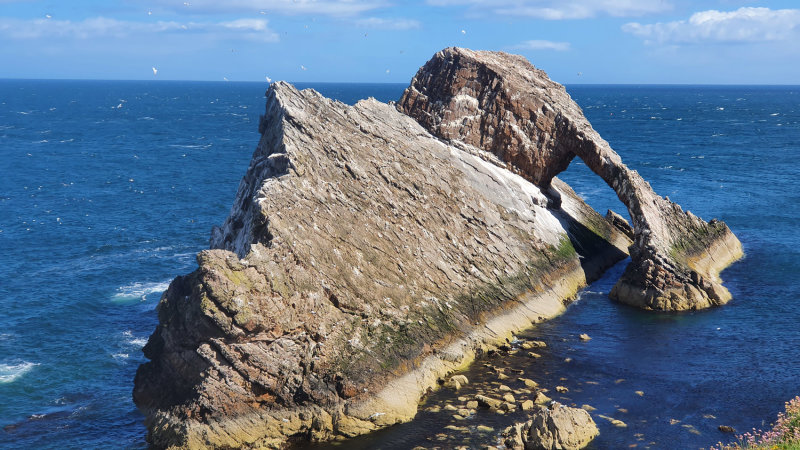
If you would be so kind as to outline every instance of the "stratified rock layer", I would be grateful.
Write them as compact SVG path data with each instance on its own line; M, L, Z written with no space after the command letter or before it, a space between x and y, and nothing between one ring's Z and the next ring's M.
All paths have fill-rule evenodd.
M448 48L438 53L420 69L398 104L398 108L415 119L434 134L452 142L458 141L490 152L501 160L503 165L546 190L555 175L566 169L572 159L578 156L615 191L628 210L633 221L634 243L630 250L631 262L610 295L616 300L646 309L661 310L693 310L722 304L730 300L730 294L721 284L717 273L742 255L741 244L724 223L714 220L707 223L669 200L658 196L636 171L625 166L606 141L594 130L562 86L550 80L544 72L535 68L523 57L504 53Z
M622 257L631 241L555 178L546 194L525 179L485 160L478 149L457 142L449 146L392 106L369 99L351 107L278 82L268 90L266 112L260 123L261 138L227 220L212 236L212 249L199 253L197 271L174 280L158 305L159 324L143 351L150 361L138 368L133 400L147 414L148 440L157 447L212 448L282 446L290 436L318 440L352 436L413 418L421 395L453 371L468 364L479 351L536 322L559 313L574 292Z

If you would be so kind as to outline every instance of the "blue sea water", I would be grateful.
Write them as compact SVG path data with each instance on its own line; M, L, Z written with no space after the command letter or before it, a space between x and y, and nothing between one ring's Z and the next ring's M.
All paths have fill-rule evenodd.
M195 253L207 247L210 228L224 221L258 138L257 123L264 106L265 83L140 82L0 80L0 428L0 448L145 448L143 418L130 399L135 368L144 361L140 350L157 323L154 307L171 279L196 268ZM626 421L628 428L619 428L596 416L601 433L594 447L698 448L731 438L715 430L722 423L743 431L770 422L788 399L800 393L800 281L800 190L800 87L567 86L599 133L659 192L702 217L724 219L744 244L746 257L721 274L735 299L724 307L688 314L649 314L611 303L605 296L624 266L620 265L584 292L567 313L526 333L551 344L540 360L524 362L527 374L545 384L561 384L571 389L561 401L595 406L597 413ZM598 210L624 210L610 189L576 160L562 176ZM390 448L411 448L437 433L436 421L423 418L351 445ZM405 85L313 84L321 93L348 103L371 96L383 101L398 99ZM593 340L580 344L575 336L588 332Z

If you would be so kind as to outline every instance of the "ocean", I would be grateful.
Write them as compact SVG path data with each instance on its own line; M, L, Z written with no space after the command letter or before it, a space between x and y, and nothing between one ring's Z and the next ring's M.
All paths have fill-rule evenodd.
M224 222L259 137L257 124L264 107L265 83L0 80L0 428L0 448L145 448L143 418L131 400L134 373L145 360L140 350L158 322L154 308L171 279L196 268L195 254L208 246L211 227ZM654 315L610 302L606 295L624 267L624 261L587 289L565 314L521 335L549 343L537 360L508 357L505 362L546 386L564 385L569 392L550 395L567 404L590 405L601 432L593 448L698 448L733 439L716 428L725 424L742 431L767 426L788 400L800 393L800 231L800 87L704 86L625 86L575 85L566 87L594 126L631 167L639 171L655 190L701 217L723 219L742 241L746 256L721 274L734 299L723 307L692 313ZM477 433L474 426L486 423L499 431L511 418L479 412L462 433L437 442L437 436L452 420L448 414L423 411L415 421L347 442L342 448L410 448L416 445L480 445L493 442L492 433ZM625 211L611 189L577 160L562 175L597 211ZM383 101L398 100L405 84L300 84L347 103L371 96ZM444 389L428 397L426 405L449 401L459 394ZM477 363L467 374L473 381L490 377ZM616 427L604 416L624 421L628 427ZM589 333L591 341L579 342L579 333Z

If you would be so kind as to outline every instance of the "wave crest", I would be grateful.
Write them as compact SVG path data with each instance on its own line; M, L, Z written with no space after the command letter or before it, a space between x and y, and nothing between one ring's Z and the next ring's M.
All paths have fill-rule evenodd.
M162 281L160 282L135 282L131 284L117 288L117 293L112 296L111 301L117 303L130 303L138 300L145 301L149 295L157 293L160 295L162 293L168 288L170 281Z
M34 367L40 365L37 363L33 363L24 361L18 364L0 364L0 383L6 384L7 383L11 383L30 371Z

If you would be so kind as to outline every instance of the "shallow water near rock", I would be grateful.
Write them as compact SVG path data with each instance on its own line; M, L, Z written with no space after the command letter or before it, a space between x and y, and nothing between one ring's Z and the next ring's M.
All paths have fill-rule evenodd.
M264 83L97 82L0 80L0 249L0 300L4 311L0 319L0 446L6 448L144 447L145 427L130 398L134 370L144 360L140 349L156 324L155 306L168 281L195 268L194 253L207 247L210 228L224 221L258 138L257 120L264 107ZM474 364L466 373L471 383L457 392L444 388L427 397L422 409L464 396L497 378L482 362L518 369L551 391L546 394L566 404L589 405L601 431L594 448L696 448L731 438L716 429L725 424L742 431L770 422L788 399L800 393L800 327L798 323L800 252L799 209L800 87L697 87L567 86L596 129L656 190L699 216L725 220L744 245L746 257L721 274L734 299L727 306L697 313L653 314L614 304L606 296L625 265L618 265L588 289L564 315L519 336L548 343L536 360L523 355L499 355ZM437 445L437 434L468 437L470 447L492 442L513 417L479 410L475 416L458 422L449 414L422 411L415 421L341 444L339 448L402 448ZM609 207L624 213L610 188L577 161L561 176L602 213ZM324 94L349 103L372 95L384 101L398 99L405 85L360 85L314 84ZM456 439L439 442L445 447L464 443ZM600 415L625 422L623 429ZM469 432L443 428L451 423ZM583 342L577 336L583 332L593 339ZM558 395L558 384L569 390Z

